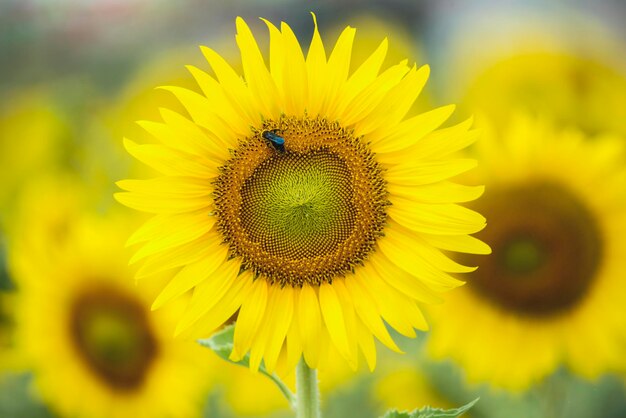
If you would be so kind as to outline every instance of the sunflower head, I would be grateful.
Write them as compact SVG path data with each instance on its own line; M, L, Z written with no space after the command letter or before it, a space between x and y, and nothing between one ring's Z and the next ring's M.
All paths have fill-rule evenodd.
M386 219L387 194L381 168L366 145L337 123L317 118L313 120L283 117L278 121L265 121L262 130L245 139L222 168L222 173L215 181L215 212L218 228L231 250L231 257L241 257L243 268L266 277L271 284L276 283L282 286L300 287L305 284L316 286L344 275L363 262L382 232ZM278 151L268 144L264 134L272 127L283 135L284 151Z
M24 215L15 227L22 235L12 237L9 258L12 276L19 291L16 302L16 347L22 355L24 365L34 372L36 385L52 409L63 415L81 417L134 417L144 414L148 416L181 417L195 416L201 409L201 403L211 377L211 363L204 352L192 342L172 340L176 317L181 308L178 302L155 314L150 312L151 301L155 294L153 283L135 283L123 242L131 225L126 218L113 214L105 219L88 214L73 199L58 205L54 214L34 221ZM25 215L34 213L35 209L26 210L32 191L39 191L39 199L35 203L38 210L43 203L61 202L63 196L74 197L65 186L73 183L75 193L84 193L75 183L47 181L48 188L42 189L39 184L25 194L21 207Z
M388 48L386 39L350 73L354 28L345 28L328 56L316 26L306 57L290 27L283 22L279 28L266 21L270 35L269 69L249 28L242 19L237 19L237 43L241 52L243 77L239 76L213 49L201 48L215 75L190 66L202 93L166 86L181 102L191 118L163 109L161 122L140 122L159 143L139 145L127 140L127 151L164 174L152 180L124 180L117 184L128 192L115 195L125 205L157 215L131 236L130 244L144 243L132 260L146 259L139 273L141 277L169 270L172 278L155 300L155 309L193 289L193 296L178 325L178 332L197 337L205 336L237 313L233 360L250 352L251 368L257 368L263 359L268 369L290 370L302 355L311 367L325 367L330 356L339 355L355 367L361 351L371 369L375 363L374 336L397 351L383 320L404 335L415 337L414 329L427 328L417 303L439 300L435 293L457 287L461 282L450 274L473 270L449 259L442 251L489 253L488 246L468 235L483 229L484 217L457 204L478 198L483 188L461 186L450 179L476 165L474 161L449 156L475 140L470 121L437 131L454 109L450 106L407 117L429 74L428 67L408 66L406 60L380 71Z
M618 105L626 94L626 78L619 68L614 67L610 61L564 51L521 50L510 56L499 57L472 79L468 86L463 100L466 108L478 108L486 112L500 128L505 129L512 114L511 109L520 109L538 115L548 115L555 121L564 126L576 126L590 135L597 135L607 131L622 135L626 134L626 109Z
M482 199L472 205L492 221L478 235L493 247L493 255L481 262L481 268L469 276L466 288L452 296L446 310L436 310L434 317L449 326L434 328L430 342L433 353L438 357L451 356L463 365L471 379L520 390L564 364L581 374L591 377L616 367L623 367L619 342L626 332L622 313L616 310L624 301L620 280L626 250L621 233L626 225L626 177L623 140L609 137L587 139L578 131L557 129L545 121L517 115L506 132L496 132L486 125L483 139L476 149L482 168L476 172L477 180L486 183L487 191ZM466 317L472 317L478 325L471 333L464 330ZM473 263L471 256L458 256L460 262ZM461 343L468 349L457 350Z

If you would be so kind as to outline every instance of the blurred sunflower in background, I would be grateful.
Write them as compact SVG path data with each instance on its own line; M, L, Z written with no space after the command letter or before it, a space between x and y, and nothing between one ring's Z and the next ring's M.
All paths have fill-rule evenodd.
M48 219L52 225L31 221L27 214L44 213L64 196L88 196L87 191L79 187L69 188L68 183L48 181L45 192L37 193L37 206L20 210L23 217L15 227L18 235L11 235L10 265L18 290L16 320L16 344L23 354L25 363L34 373L36 387L52 409L63 416L80 417L190 417L199 415L212 377L210 354L190 342L172 340L174 321L180 308L173 304L167 310L151 313L149 303L155 293L145 286L138 288L133 281L133 272L127 265L128 256L122 245L128 232L129 221L114 215L105 218L83 212L78 216L69 209L80 210L81 204L67 204L66 219L59 215ZM32 203L27 190L22 206Z
M519 115L505 133L495 132L487 128L476 149L480 164L475 180L486 185L485 197L472 206L490 219L489 226L478 236L493 247L493 256L481 260L481 268L469 276L467 287L450 295L445 307L432 309L434 326L429 339L430 351L438 358L452 358L464 368L470 381L480 381L515 390L524 389L553 372L562 364L586 378L593 378L624 365L623 344L626 333L625 293L623 274L626 264L626 170L623 140L606 137L587 142L579 131L556 129L545 121ZM460 257L461 262L472 264L472 257Z
M67 138L70 130L55 99L53 92L45 87L34 87L28 90L17 93L8 94L5 102L0 107L0 171L0 206L2 210L0 214L0 233L4 232L11 216L14 202L20 190L33 176L42 171L55 169L65 158L68 148Z
M608 62L563 51L545 51L525 52L521 50L519 54L503 57L479 74L468 87L466 94L463 99L464 109L479 109L491 118L500 129L505 129L506 122L515 111L519 109L538 115L549 117L562 126L576 126L590 136L610 132L621 135L626 135L626 106L622 106L626 93L626 75Z
M191 299L176 332L204 338L237 312L232 359L237 360L249 352L252 370L258 368L263 359L268 370L290 371L303 354L308 366L323 369L334 349L355 369L360 350L371 370L376 364L374 337L399 352L383 321L407 337L415 337L414 329L428 328L416 302L438 302L437 294L462 284L450 274L473 271L449 259L441 250L488 254L489 247L469 235L484 228L484 217L457 204L478 198L483 188L462 186L448 180L476 165L474 160L449 158L450 154L476 140L470 122L435 131L453 113L452 105L404 119L427 80L429 67L409 67L405 60L379 73L387 51L386 40L349 76L354 28L345 28L328 58L316 27L306 58L291 28L283 22L279 29L266 21L270 34L269 71L252 33L242 19L237 19L237 40L241 53L245 82L213 49L201 48L217 78L195 67L189 67L203 94L177 87L166 87L182 102L192 119L166 109L160 112L165 123L144 122L140 124L161 143L140 145L126 139L127 151L164 175L150 180L124 180L117 184L128 192L115 195L124 205L156 215L130 238L129 244L143 243L131 261L146 259L138 276L174 269L172 280L165 286L152 306L157 308L193 289Z
M626 65L620 31L583 8L567 7L537 3L530 4L522 3L511 5L494 3L489 13L485 13L483 3L466 3L459 24L449 26L447 45L439 51L442 57L442 69L448 72L441 87L447 97L460 98L459 114L483 112L498 129L505 130L512 116L520 110L536 117L546 117L563 127L575 127L592 136L608 132L626 136L626 108L623 104L626 93Z
M372 391L371 395L376 401L381 412L394 408L401 410L413 410L416 405L429 405L436 407L448 409L455 406L436 388L430 380L428 375L415 364L399 364L397 363L390 367L377 379L372 387Z

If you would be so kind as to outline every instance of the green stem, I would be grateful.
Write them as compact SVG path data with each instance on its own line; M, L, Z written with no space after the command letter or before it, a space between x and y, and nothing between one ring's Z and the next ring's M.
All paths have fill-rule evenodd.
M296 398L287 385L285 385L282 381L277 375L268 373L263 370L259 371L272 380L277 386L281 392L285 397L294 411L296 408Z
M319 390L316 370L309 368L304 359L302 357L296 369L296 418L321 418L319 396Z

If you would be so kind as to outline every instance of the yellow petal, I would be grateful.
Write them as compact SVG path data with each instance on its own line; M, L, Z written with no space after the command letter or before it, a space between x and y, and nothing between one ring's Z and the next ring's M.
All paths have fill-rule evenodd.
M374 301L374 305L380 313L380 316L394 329L403 335L414 339L416 335L409 321L402 310L398 306L403 303L402 296L399 292L392 288L379 277L377 272L371 269L364 268L358 270L356 275L352 279L356 281L360 287L366 291L369 297L362 300L367 300ZM393 350L401 352L392 340L390 344L384 343ZM374 325L364 321L364 323L370 327ZM368 296L360 295L366 297Z
M338 114L341 114L341 123L345 126L349 126L358 122L367 117L373 108L380 103L388 91L394 87L404 76L410 70L406 65L406 60L401 63L391 67L385 71L364 89L349 103L345 109L340 109Z
M368 257L368 265L370 264L382 279L384 281L394 288L413 299L427 303L441 303L443 300L436 293L423 283L419 277L416 277L394 265L388 258L383 255L381 251L375 251Z
M220 55L210 48L203 46L200 49L210 65L220 83L228 94L229 99L232 99L231 103L241 112L246 116L249 123L254 126L258 126L261 122L260 113L252 104L250 92L242 79Z
M137 260L147 255L182 245L195 240L204 235L212 229L217 219L213 216L209 216L205 211L193 214L175 215L159 215L147 222L130 237L128 244L132 245L137 242L148 241L135 255L133 258Z
M321 312L325 323L332 341L341 354L346 360L350 358L350 347L346 330L345 320L340 302L335 290L331 284L325 283L319 286L319 297Z
M205 111L215 114L236 132L244 135L248 133L246 127L259 122L258 119L251 120L238 106L232 97L232 90L226 90L224 86L204 71L192 65L185 66L192 75L201 89L203 94L207 98Z
M376 366L376 348L374 340L372 334L361 321L357 321L357 336L359 343L359 345L368 365L370 372L373 372Z
M318 297L314 289L305 283L299 291L297 306L297 316L303 348L303 352L305 359L310 367L316 367L319 359L319 352L318 343L321 333L321 326L322 322Z
M264 351L264 361L268 372L272 373L275 369L280 351L285 341L287 333L290 327L293 316L293 307L294 289L290 286L286 286L282 288L275 286L271 286L269 290L270 295L269 299L274 302L266 311L267 315L265 316L266 326L269 326L269 334ZM277 294L275 298L270 297L272 292Z
M435 247L443 250L460 252L465 253L486 255L491 253L491 248L487 244L476 238L468 235L451 236L449 235L440 235L422 234L421 237L429 244Z
M320 112L323 101L326 95L327 81L328 78L326 56L323 43L319 34L317 22L315 14L311 12L314 23L314 30L313 35L306 59L307 77L309 85L309 90L312 94L309 95L309 100L307 108L308 115L311 117L317 116Z
M377 308L377 304L374 299L362 285L360 281L350 277L345 282L346 286L353 297L354 304L357 314L362 322L372 334L386 346L397 352L401 352L388 332L386 327L381 318ZM356 274L360 274L358 269Z
M125 138L124 139L124 147L133 157L163 174L173 176L187 176L207 179L216 177L219 173L216 165L212 164L203 164L199 162L197 157L188 154L186 155L174 149L157 144L151 144L139 145Z
M176 334L178 335L196 322L215 306L224 304L222 298L237 280L237 274L239 273L240 263L234 260L224 263L222 258L222 262L217 270L208 273L204 276L201 266L195 267L189 266L188 273L186 273L180 281L182 286L184 279L194 282L199 282L194 289L193 295L184 314L176 327ZM207 272L211 268L209 260L206 264ZM192 267L198 274L193 275Z
M163 86L162 89L169 91L178 99L188 112L195 123L214 134L214 138L218 141L220 146L228 148L236 143L236 139L249 133L249 125L243 123L231 126L221 119L220 115L210 110L214 107L209 99L193 91L184 88L173 86Z
M183 266L188 264L192 264L202 259L207 250L200 240L198 240L169 250L164 253L158 253L146 258L141 266L136 273L135 278L140 279L168 270Z
M386 126L382 126L379 130L371 133L367 138L371 140L373 151L379 154L390 153L402 150L420 142L426 136L431 133L448 119L455 109L455 105L446 105L412 117L398 124L390 124ZM415 74L413 82L417 83L421 80L418 73ZM417 159L425 157L414 154Z
M283 45L285 49L285 54L290 59L286 59L283 64L283 90L285 93L285 111L287 114L300 115L304 114L309 95L307 75L305 59L300 46L295 35L289 26L283 22L281 25L281 30L283 37Z
M264 316L259 329L252 342L250 354L250 370L257 371L260 364L264 359L266 368L273 371L293 316L293 290L290 286L288 291L283 293L279 286L268 286L268 301Z
M167 125L160 125L169 127L169 130L158 138L164 143L169 146L175 147L175 144L184 144L183 152L188 149L201 156L220 166L230 157L228 146L224 147L222 142L218 140L215 136L181 115L168 109L159 108L161 116ZM235 145L235 141L232 142L231 147ZM141 125L145 128L147 126Z
M380 249L387 258L393 263L402 269L421 280L432 289L438 291L443 291L451 289L462 284L462 282L454 278L439 268L434 266L430 260L426 260L425 256L422 252L424 246L400 232L394 230L390 227L385 230L386 235L377 241Z
M227 269L223 272L217 269L225 264L228 252L228 246L215 243L212 245L206 245L213 251L206 251L203 259L193 264L186 265L180 272L170 280L157 297L152 306L153 310L158 309L169 301L181 295L199 284L206 281L212 284L214 288L219 288L221 282L228 283L228 276L232 272ZM207 301L207 305L210 305L211 301Z
M355 97L359 93L367 86L375 80L384 61L388 48L388 42L386 37L372 55L371 55L362 63L341 88L340 95L336 107L344 109ZM328 109L329 114L336 118L336 109Z
M332 285L335 290L341 306L346 327L346 333L350 349L350 358L347 359L350 366L355 371L358 367L358 349L357 326L357 318L351 296L346 287L343 279L335 279L332 284Z
M240 360L249 350L253 339L261 325L261 322L265 314L268 297L268 287L267 282L264 278L259 278L253 282L250 292L250 297L242 303L237 319L234 336L234 348L231 356L231 360L236 361Z
M128 207L141 211L158 214L167 213L171 214L178 213L191 212L210 207L211 203L207 197L169 197L171 196L162 197L132 192L114 193L114 198L119 202Z
M237 33L236 40L240 50L244 74L253 99L261 114L267 119L279 117L278 94L276 86L266 66L262 55L251 31L248 26L242 18L238 17L236 20Z
M392 206L388 208L388 215L401 225L414 231L433 234L449 235L472 234L477 232L483 229L486 223L485 217L475 211L456 204L425 204L407 201L400 198L394 198Z
M484 186L468 186L446 181L436 182L438 183L415 186L404 186L397 183L387 183L387 190L391 196L390 200L397 196L408 201L420 203L456 203L473 201L479 197L484 193Z
M289 92L284 91L283 73L286 59L287 60L286 52L283 41L283 36L279 30L270 22L264 18L260 19L267 25L270 36L270 72L278 91L279 107L281 111L284 109L285 105L286 96Z
M422 90L427 81L430 71L429 66L422 66L416 71L414 66L409 72L395 87L390 90L376 108L372 110L368 117L359 122L355 128L355 132L359 135L366 135L374 131L380 127L383 131L388 130L390 126L396 126L405 116L410 109Z
M414 164L416 160L425 159L440 159L467 147L478 139L478 131L468 131L473 122L471 118L466 121L453 127L437 130L427 135L409 147L398 151L378 154L377 159L382 163L410 165Z
M345 83L349 73L353 43L356 30L348 26L342 31L328 60L327 69L327 76L325 82L325 87L323 91L324 99L321 112L326 114L331 118L336 119L338 114L336 110L340 96L339 95Z
M287 335L285 347L286 349L286 360L283 369L282 376L293 370L302 357L303 351L302 341L300 334L298 322L296 318L293 318ZM298 303L298 297L297 290L294 288L294 316L299 312L297 305ZM277 366L277 373L278 371L278 364Z
M192 177L172 176L143 180L122 180L115 183L124 190L137 193L162 196L181 197L198 197L207 196L212 193L213 189L212 185L205 180Z
M411 165L406 164L389 167L385 175L386 180L391 183L406 186L417 186L435 183L444 180L448 179L476 167L477 161L473 159L448 159L450 160L421 162L417 163L413 160Z
M253 278L252 274L248 272L242 272L226 292L221 297L218 303L208 310L198 319L197 324L186 333L182 333L182 338L205 338L209 336L224 325L235 313L240 308L242 301L247 299ZM213 297L211 293L204 293L200 290L198 298L208 300L206 299Z
M441 285L453 287L459 286L462 282L447 275L441 273L445 272L462 273L472 272L476 268L466 267L461 265L451 260L435 248L427 245L414 234L394 222L390 222L388 227L385 230L385 236L380 238L377 242L380 248L390 261L394 263L399 267L417 277L423 277L425 281L429 277L439 277Z

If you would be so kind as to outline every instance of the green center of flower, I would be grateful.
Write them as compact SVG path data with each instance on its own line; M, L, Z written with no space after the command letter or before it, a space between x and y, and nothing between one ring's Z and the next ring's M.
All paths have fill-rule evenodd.
M541 247L541 243L531 238L525 237L513 238L504 246L502 260L503 264L502 268L510 272L512 276L517 275L522 276L527 275L539 270L541 266L545 261L545 249Z
M155 356L157 347L155 339L149 326L144 308L136 300L113 289L102 289L98 291L93 290L83 294L76 300L71 313L71 330L76 348L91 370L103 381L116 390L133 390L141 385Z
M490 220L488 227L477 236L492 246L493 254L490 258L480 259L480 268L470 279L472 289L506 309L530 316L542 316L555 314L575 307L583 298L593 282L602 258L602 236L593 214L578 197L560 185L549 183L532 183L499 190L490 190L475 206ZM462 260L471 263L477 260Z
M282 285L300 286L305 283L318 284L348 272L365 258L382 232L386 216L386 192L381 170L367 146L351 132L323 119L304 119L284 117L277 121L266 121L262 129L243 141L233 153L234 157L222 167L222 173L215 182L215 205L218 224L225 241L229 244L232 256L242 258L243 267ZM267 130L277 130L284 140L284 151L276 148L262 133Z
M348 238L354 229L356 214L352 206L353 192L350 185L350 173L344 161L335 155L327 152L313 152L305 155L291 154L285 155L275 154L259 166L251 177L245 181L241 191L242 196L241 215L242 223L251 241L259 243L264 250L276 255L293 259L313 257L319 254L332 252Z

